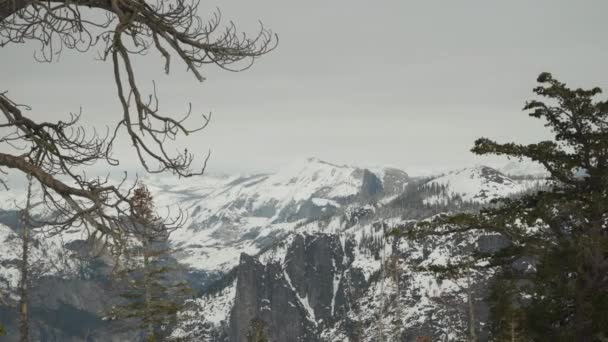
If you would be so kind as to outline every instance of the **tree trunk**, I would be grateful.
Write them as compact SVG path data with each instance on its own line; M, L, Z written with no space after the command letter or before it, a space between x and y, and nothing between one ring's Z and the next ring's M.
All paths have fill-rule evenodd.
M575 336L579 342L593 342L593 334L592 319L590 316L590 308L593 306L589 302L593 296L593 292L590 285L584 279L580 279L576 290L574 320L575 328ZM584 277L588 274L583 274L578 276Z
M0 23L13 14L29 6L33 2L30 0L0 0ZM73 0L69 2L75 6L83 6L103 9L111 12L111 1L107 0ZM67 3L69 0L53 0L49 2L56 3Z
M153 319L152 314L152 304L151 281L151 271L150 262L149 258L150 254L149 238L147 233L147 226L148 225L144 224L144 237L143 241L144 265L144 280L145 302L145 313L146 327L147 341L156 341L154 333Z
M382 245L381 268L381 285L380 304L378 322L378 341L383 342L384 340L384 303L385 305L384 296L384 283L386 274L385 273L385 266L386 268L385 261L386 263L385 256L385 243L382 239Z
M579 266L576 287L574 318L575 330L577 341L584 342L590 342L594 340L594 336L597 332L593 328L594 302L595 294L602 288L601 281L605 276L605 270L601 266L605 261L604 247L600 244L605 238L603 231L604 221L604 211L603 207L599 205L600 201L598 201L589 221L588 236L589 245L584 246L580 246L582 252L584 256L583 264Z
M28 184L26 204L23 214L23 227L21 239L22 239L22 250L20 270L21 275L20 280L20 289L19 287L20 301L19 305L20 311L19 322L20 338L20 342L29 342L29 313L28 309L29 299L29 253L30 231L30 216L31 198L32 176L28 174Z
M469 327L469 342L477 342L478 338L476 332L476 322L474 306L473 298L471 289L470 272L471 271L467 271L467 299L468 305Z
M0 0L0 22L14 13L26 7L30 4L30 1L20 0Z
M510 338L511 342L516 342L516 326L517 324L514 317L513 318L513 314L510 321Z

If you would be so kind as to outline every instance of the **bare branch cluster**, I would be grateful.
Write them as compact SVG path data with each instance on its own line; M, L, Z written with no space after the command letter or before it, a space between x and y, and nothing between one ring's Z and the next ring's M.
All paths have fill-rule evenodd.
M112 148L118 136L125 133L133 146L143 167L150 173L169 171L181 177L203 174L209 156L208 152L201 167L193 168L194 154L186 149L181 152L168 151L168 142L204 129L209 123L210 115L204 115L193 124L189 122L191 108L179 118L159 111L156 89L148 96L139 90L132 57L155 51L163 58L165 72L169 73L172 55L176 55L199 81L205 80L199 69L205 64L212 64L229 71L240 71L249 68L256 59L274 49L278 41L275 35L262 25L258 33L252 37L239 33L233 23L223 24L219 10L208 21L199 17L199 0L156 0L151 2L143 0L0 0L0 46L31 41L39 43L41 47L34 57L39 61L51 62L65 49L85 52L99 45L99 59L112 61L116 88L122 111L117 125L111 129L106 127L102 133L94 129L88 130L77 124L82 113L70 114L66 121L50 122L37 122L28 115L30 108L12 101L5 92L0 94L0 111L5 119L0 126L5 132L0 138L0 143L10 145L16 153L0 153L0 167L15 169L32 176L42 185L45 202L54 214L52 224L59 227L80 226L93 227L95 234L118 239L121 217L132 216L131 185L126 185L126 177L118 184L112 184L108 178L87 177L84 166L102 163L116 166L120 161L113 157ZM169 221L173 224L183 223L183 215L179 214Z

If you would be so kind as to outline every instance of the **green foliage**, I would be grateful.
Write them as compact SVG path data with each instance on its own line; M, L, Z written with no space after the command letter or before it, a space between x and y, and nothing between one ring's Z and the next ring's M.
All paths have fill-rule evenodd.
M516 283L508 281L504 279L498 278L493 282L490 294L489 302L491 307L491 315L493 319L490 323L492 331L495 333L494 339L498 341L506 341L521 342L529 340L524 337L524 327L526 320L524 310L522 310L523 304L517 300L521 299L518 292L520 287Z
M547 73L542 73L537 80L542 84L534 90L537 95L549 99L549 103L537 100L529 101L523 109L531 111L530 116L544 120L554 134L554 140L527 145L496 143L487 139L479 139L472 151L479 154L495 154L521 158L526 157L543 164L549 172L553 186L550 190L527 196L522 199L505 203L501 209L487 212L487 216L499 219L498 231L510 237L516 246L521 246L513 257L532 257L536 264L536 271L526 276L519 276L528 283L519 291L530 298L529 302L520 305L526 316L525 330L530 339L564 341L577 340L590 341L608 333L608 280L605 275L608 271L608 232L606 228L608 207L608 101L594 101L594 97L602 92L598 89L570 89ZM515 224L517 220L537 229L531 232L525 229L516 230L506 224Z
M5 328L1 325L0 326L0 336L2 336L6 334Z
M170 270L156 265L151 265L148 270L135 268L124 271L119 275L127 285L121 294L124 304L113 307L109 314L115 320L123 320L134 319L138 321L137 328L144 329L150 324L155 327L155 335L164 335L163 327L175 324L176 315L183 307L183 301L190 295L190 290L187 284L183 282L174 283L165 275L169 274ZM149 278L145 281L144 273L149 273ZM149 300L148 302L146 296L149 293Z
M168 246L169 229L163 225L154 213L152 197L145 186L141 185L134 191L134 214L127 228L130 232L135 243L125 252L126 262L122 269L116 274L123 287L122 292L123 304L115 306L107 313L112 320L129 321L136 321L131 327L143 330L148 342L163 341L168 335L171 329L177 322L177 313L183 309L185 299L191 295L191 290L185 282L180 281L176 282L171 279L175 270L167 265L171 250Z
M450 216L439 216L430 222L422 223L408 233L409 237L415 238L431 234L435 235L456 234L477 230L498 234L507 238L511 245L491 255L474 254L478 258L490 258L490 266L499 267L491 298L494 335L508 340L561 341L594 341L608 336L608 219L608 102L595 100L601 89L570 89L546 72L538 77L539 86L533 91L547 102L537 100L529 101L524 107L533 118L542 119L554 135L554 139L526 145L514 143L498 143L486 138L477 139L472 151L479 155L495 154L521 159L526 158L543 164L550 174L547 189L515 198L498 200L476 214L462 214Z

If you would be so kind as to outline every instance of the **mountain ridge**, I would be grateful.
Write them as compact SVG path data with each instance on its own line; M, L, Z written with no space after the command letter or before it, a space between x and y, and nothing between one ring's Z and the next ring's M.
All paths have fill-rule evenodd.
M454 240L428 241L424 244L411 244L387 239L386 230L442 212L475 210L493 198L514 195L533 189L540 180L512 179L499 171L485 166L477 166L428 177L410 177L405 171L393 168L369 169L325 162L317 158L306 158L287 165L274 173L246 175L214 175L184 179L165 177L145 177L144 181L152 191L159 211L177 204L191 214L187 224L174 232L170 241L178 251L173 258L186 269L184 275L202 297L190 303L187 311L181 314L190 317L187 324L177 327L175 334L211 341L243 341L242 328L248 319L259 314L273 327L269 333L276 333L283 315L313 328L301 329L293 326L291 338L308 336L309 341L377 340L376 329L368 330L378 320L373 316L383 311L392 320L403 322L399 333L438 335L461 330L463 320L456 311L443 310L433 302L446 296L460 296L457 286L445 288L430 275L416 271L417 267L459 257L459 253L475 243L488 244L493 238L470 237L460 242ZM41 253L61 253L63 249L75 254L74 246L86 246L85 237L75 230L48 241L56 244ZM17 256L0 253L0 286L14 288L16 279L15 260ZM58 282L84 277L77 270L86 269L98 279L105 277L103 270L80 264L48 276ZM63 298L66 304L94 315L98 314L82 303L90 295L91 286L73 287L73 299ZM438 309L446 323L441 327L428 327L426 314ZM278 279L258 278L256 274L239 272L239 266L245 259L263 274ZM391 278L383 269L394 258L410 261L397 264L401 276ZM7 246L8 236L18 228L8 218L1 231L4 240L0 244ZM399 313L386 296L396 296L396 302L413 309L412 314ZM61 335L63 330L50 321L43 327L68 341L81 341ZM97 322L98 341L108 340L109 332ZM325 255L342 255L341 259L315 259L318 253ZM259 304L244 307L237 299L242 297ZM285 300L270 300L281 287ZM328 285L322 290L308 283L306 279ZM264 316L266 304L278 311L272 315ZM239 328L231 327L231 317L240 317ZM403 292L406 277L412 288ZM81 284L95 284L96 280L87 278ZM444 244L454 245L453 251L445 250ZM289 311L290 302L301 309ZM15 206L3 210L9 216ZM131 341L123 335L115 341ZM267 284L255 291L257 282ZM370 331L367 335L357 333L361 329ZM13 203L17 195L9 194ZM318 274L309 270L326 270ZM310 244L321 249L308 249ZM239 280L242 286L236 291Z

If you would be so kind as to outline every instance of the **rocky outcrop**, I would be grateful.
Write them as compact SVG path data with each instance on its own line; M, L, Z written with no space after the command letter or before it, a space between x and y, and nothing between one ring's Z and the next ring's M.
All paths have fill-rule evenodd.
M484 300L487 296L487 279L479 274L473 274L470 278L438 279L431 274L420 270L420 266L438 264L470 253L475 245L485 250L504 248L504 242L500 237L480 235L429 237L420 241L388 240L381 230L388 228L379 223L354 227L365 230L364 234L301 233L292 235L286 243L273 252L255 257L242 254L234 281L225 284L230 300L209 298L216 303L228 303L230 309L228 338L212 338L206 340L215 341L247 342L249 336L263 336L269 341L372 341L383 340L415 342L421 337L428 337L435 341L466 340L471 306L474 317L476 333L480 341L488 341L487 321L489 313L487 304ZM201 313L204 318L206 304L202 301ZM468 303L468 293L473 301ZM218 306L212 303L209 308Z
M238 267L235 303L231 312L230 323L230 342L248 342L248 336L255 334L263 334L270 341L315 341L315 328L313 323L308 319L306 309L303 308L284 273L282 267L277 263L263 265L251 256L242 253Z
M291 280L293 287L297 292L299 298L305 298L314 314L314 320L327 323L332 321L335 305L335 296L339 285L340 275L344 270L344 256L339 239L334 235L297 235L287 251L285 270Z
M287 248L283 262L271 262L265 265L255 258L245 254L241 255L236 278L236 292L230 316L230 342L247 342L247 336L262 331L270 341L321 341L320 332L348 320L347 314L356 305L356 299L363 295L368 285L366 278L359 269L351 267L354 257L354 244L351 240L341 241L340 236L329 234L296 234Z
M385 193L391 195L400 194L404 189L406 185L410 182L410 178L408 174L401 170L393 168L386 168L384 172L382 179L383 188Z
M382 182L375 174L366 169L363 172L363 176L362 183L359 195L363 201L373 201L380 197L383 194L384 190Z

